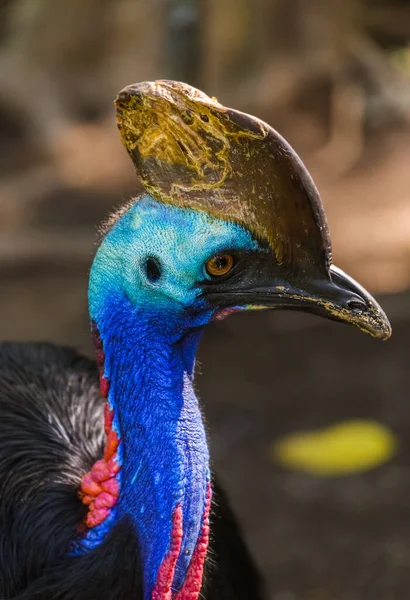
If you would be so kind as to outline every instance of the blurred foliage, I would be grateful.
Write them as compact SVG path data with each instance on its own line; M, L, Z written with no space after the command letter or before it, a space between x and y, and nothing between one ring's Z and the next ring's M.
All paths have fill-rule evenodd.
M286 124L296 111L314 115L319 125L329 130L332 89L336 86L358 85L364 94L366 127L371 130L408 117L408 90L391 67L385 48L406 48L410 28L410 10L405 2L342 0L112 0L3 0L1 6L0 72L1 108L21 124L21 117L30 134L38 133L47 142L66 121L94 121L109 113L111 100L118 89L130 81L164 77L182 79L209 90L226 101Z
M390 53L391 60L395 68L409 78L410 78L410 46L402 46L394 49Z
M369 471L391 460L397 452L398 441L393 433L385 426L374 421L368 421L362 419L336 423L324 429L297 433L292 433L277 441L272 446L272 459L285 467L302 471L318 477L333 477L342 476Z
M115 204L136 191L138 185L116 130L111 102L119 89L133 81L162 78L184 79L229 105L256 114L271 123L298 149L318 184L328 213L335 247L335 259L374 291L393 291L410 286L410 212L407 194L409 188L407 128L410 116L410 85L408 79L410 23L410 1L398 0L69 0L0 0L0 257L0 266L42 264L50 268L55 262L87 264L96 222Z

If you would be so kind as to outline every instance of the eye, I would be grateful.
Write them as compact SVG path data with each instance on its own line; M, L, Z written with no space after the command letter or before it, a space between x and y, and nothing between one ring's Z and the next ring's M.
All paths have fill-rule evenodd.
M157 258L150 257L146 259L144 266L147 278L150 282L155 283L161 276L161 265Z
M207 274L211 277L219 277L227 274L232 268L234 264L234 259L232 255L227 253L223 253L215 256L211 258L206 262L205 266L205 270Z

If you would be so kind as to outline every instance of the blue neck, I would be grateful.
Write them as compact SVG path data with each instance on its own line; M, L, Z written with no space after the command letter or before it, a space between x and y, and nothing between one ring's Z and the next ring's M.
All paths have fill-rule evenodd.
M150 598L157 579L158 571L170 548L172 533L173 514L179 504L182 509L182 543L171 588L178 590L184 582L189 564L200 533L209 479L209 456L204 427L192 384L195 353L202 328L195 329L181 338L182 326L169 315L150 314L146 311L139 312L125 296L121 298L113 298L98 317L97 322L105 353L104 372L110 383L108 402L114 411L114 426L120 438L118 460L121 465L119 501L114 509L115 520L126 515L132 519L139 541L146 599Z

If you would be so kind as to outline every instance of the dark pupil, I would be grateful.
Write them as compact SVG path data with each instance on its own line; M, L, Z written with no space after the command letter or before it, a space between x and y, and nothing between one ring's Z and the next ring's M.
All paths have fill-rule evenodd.
M145 265L146 270L146 274L149 281L154 282L155 282L159 279L161 275L161 271L159 263L155 258L148 258Z
M223 270L227 267L228 263L228 261L226 257L220 256L222 257L216 257L215 262L215 267L219 270Z

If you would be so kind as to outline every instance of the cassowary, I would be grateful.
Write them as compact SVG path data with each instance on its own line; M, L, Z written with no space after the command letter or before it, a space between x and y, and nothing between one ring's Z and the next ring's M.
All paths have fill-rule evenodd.
M319 195L306 169L289 145L269 126L256 118L225 107L186 84L163 81L128 86L116 99L118 124L124 145L131 156L145 192L114 215L106 225L90 273L89 308L98 366L68 349L45 344L1 344L0 353L0 598L55 600L248 600L261 598L259 580L225 500L213 479L205 430L193 385L195 354L202 331L209 322L243 309L296 308L352 324L380 339L390 336L390 323L374 299L354 281L332 265L329 234Z

